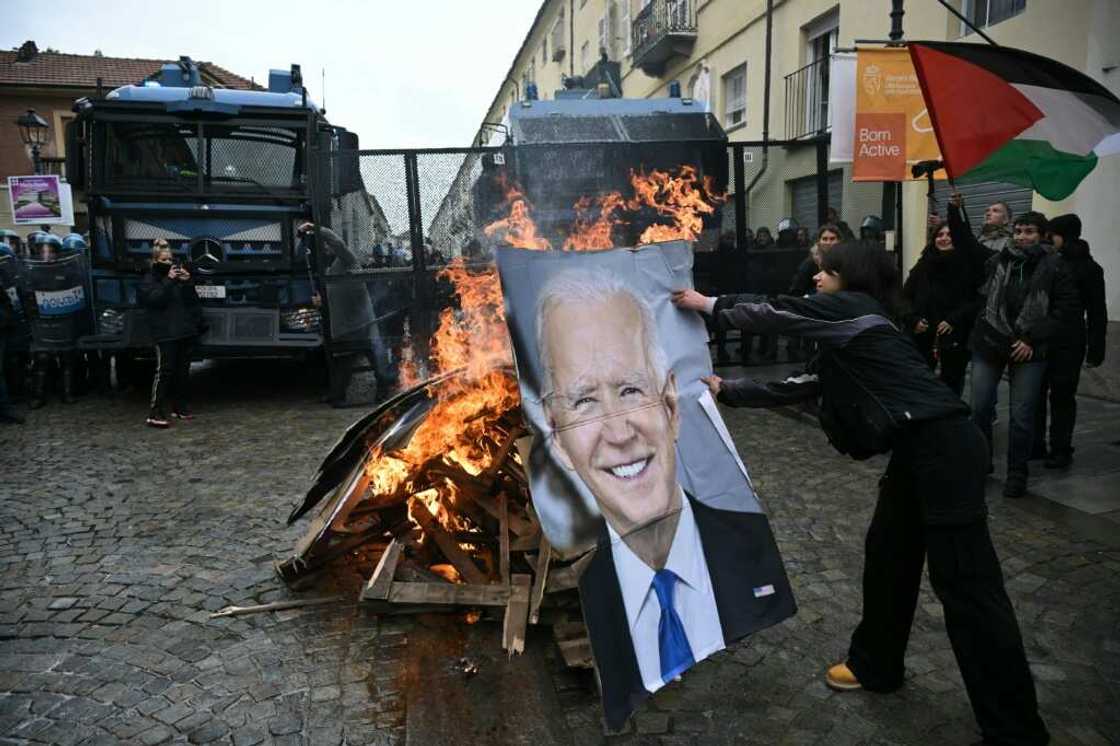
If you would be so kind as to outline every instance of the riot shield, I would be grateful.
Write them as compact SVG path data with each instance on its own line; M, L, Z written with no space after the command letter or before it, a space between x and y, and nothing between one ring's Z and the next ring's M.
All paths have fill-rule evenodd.
M90 332L90 309L86 287L88 272L86 257L81 254L70 254L51 261L27 260L24 264L25 307L30 318L33 351L62 351L74 349L79 337Z
M23 275L21 262L13 255L3 253L0 257L0 290L8 295L11 301L17 322L25 320L25 315L21 290L23 286Z
M10 299L15 318L15 326L8 331L8 346L9 352L26 352L28 348L28 343L30 332L24 303L25 285L22 262L15 255L5 254L0 256L0 291L8 295Z

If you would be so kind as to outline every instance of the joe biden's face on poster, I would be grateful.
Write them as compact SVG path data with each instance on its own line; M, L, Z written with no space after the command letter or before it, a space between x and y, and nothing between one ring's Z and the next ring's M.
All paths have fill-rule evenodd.
M679 508L675 446L678 430L678 411L675 384L672 374L657 363L657 353L650 348L653 335L634 298L620 291L589 303L560 301L542 310L541 345L552 390L546 393L546 404L554 435L553 453L563 468L575 471L592 493L604 517L621 537Z

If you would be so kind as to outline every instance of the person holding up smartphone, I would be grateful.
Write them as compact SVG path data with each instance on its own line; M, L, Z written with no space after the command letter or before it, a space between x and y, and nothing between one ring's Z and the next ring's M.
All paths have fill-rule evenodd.
M173 255L167 242L158 238L153 244L151 267L138 292L139 303L146 311L150 334L154 343L157 364L152 386L149 416L145 422L149 427L166 428L170 426L170 418L186 421L193 419L189 406L189 370L193 349L201 332L201 306L191 274L187 268L173 261Z

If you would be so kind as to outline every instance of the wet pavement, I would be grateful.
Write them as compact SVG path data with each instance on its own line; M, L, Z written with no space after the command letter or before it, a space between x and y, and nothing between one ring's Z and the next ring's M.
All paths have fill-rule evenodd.
M293 594L276 579L271 562L289 555L304 526L283 526L322 455L359 411L323 407L309 371L289 363L214 364L196 371L199 418L163 432L143 428L144 392L34 412L25 428L0 428L0 737L3 742L94 743L557 743L954 744L975 741L975 728L934 595L924 584L909 649L907 686L893 695L835 694L823 686L823 668L842 657L859 612L863 537L883 459L857 463L835 454L811 419L791 411L724 413L767 508L801 608L796 617L704 662L644 704L622 735L604 736L592 676L565 669L545 630L530 633L526 655L510 660L499 650L500 622L465 623L460 616L375 616L353 602L368 567L357 557L345 558L315 589ZM1058 744L1114 744L1120 731L1120 458L1120 405L1082 400L1075 467L1065 474L1035 470L1027 499L1002 499L998 478L990 482L991 525L1037 682L1042 711ZM214 620L208 614L221 606L343 594L338 604ZM479 667L468 674L462 658ZM751 369L762 378L776 370Z

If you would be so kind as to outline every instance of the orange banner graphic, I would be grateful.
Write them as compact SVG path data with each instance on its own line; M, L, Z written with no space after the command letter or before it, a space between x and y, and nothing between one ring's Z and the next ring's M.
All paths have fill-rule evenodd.
M934 132L911 60L907 49L859 49L857 54L856 89L856 118L853 153L853 181L898 181L912 178L907 165L921 161L941 159Z

